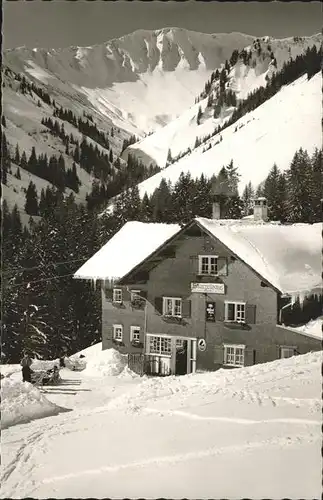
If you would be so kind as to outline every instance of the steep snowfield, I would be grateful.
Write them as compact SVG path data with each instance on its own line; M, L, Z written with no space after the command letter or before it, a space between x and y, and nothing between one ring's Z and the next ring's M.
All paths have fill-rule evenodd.
M140 136L143 131L147 132L165 124L192 104L213 70L230 57L234 49L240 50L251 43L255 37L239 33L221 34L213 35L189 31L178 28L166 28L156 31L141 30L103 44L90 47L71 47L57 50L38 49L34 51L23 47L4 52L4 60L10 66L28 74L54 88L63 90L71 95L77 91L84 94L97 110L111 119L116 125Z
M200 139L208 135L218 126L223 124L230 116L234 108L229 108L222 112L218 118L213 118L213 108L207 109L207 98L197 104L189 107L175 119L170 122L162 129L157 129L155 133L143 139L134 145L130 146L123 155L126 159L128 152L141 159L145 163L155 161L162 169L166 163L168 151L170 151L173 158L189 148L193 149L197 137ZM258 88L267 84L266 78L276 71L280 71L285 63L301 54L314 45L319 49L321 41L320 35L313 35L312 37L302 38L290 38L278 40L267 37L256 39L244 50L251 56L247 64L239 57L238 61L229 70L227 88L232 90L238 99L245 99L247 95ZM178 101L182 101L182 93L177 93L175 85L172 95L175 101L173 109L177 109ZM214 82L207 93L215 99L216 95L215 91L218 85ZM200 106L203 113L201 123L197 125L197 114ZM164 87L159 92L162 104ZM275 60L276 68L273 63L273 56ZM199 90L202 91L202 85Z
M108 377L97 378L87 377L85 371L78 373L62 370L66 385L45 396L54 403L74 410L67 413L31 422L27 425L18 425L2 431L1 498L140 498L234 498L311 499L321 497L321 371L322 351L237 370L222 370L179 377L156 378Z
M178 178L181 172L190 172L193 177L199 177L203 172L207 177L218 173L222 166L228 164L232 159L240 174L240 184L241 190L250 180L255 186L263 181L274 163L282 170L287 169L292 158L297 149L301 147L307 150L311 154L316 147L320 147L322 142L321 120L322 116L321 95L322 77L319 73L308 81L305 75L289 85L282 88L277 94L253 111L244 116L221 133L222 141L216 135L191 153L140 184L139 189L142 197L146 191L150 195L158 187L162 178L175 182ZM164 165L165 159L165 150L164 145L168 143L168 127L158 132L160 140L157 148L153 143L153 135L146 140L151 148L146 148L145 153L159 165ZM190 127L188 123L188 132L177 135L177 150L185 150ZM196 119L191 118L191 125L194 131L191 136L195 135ZM211 149L204 151L211 143ZM163 142L163 135L164 131L166 136Z

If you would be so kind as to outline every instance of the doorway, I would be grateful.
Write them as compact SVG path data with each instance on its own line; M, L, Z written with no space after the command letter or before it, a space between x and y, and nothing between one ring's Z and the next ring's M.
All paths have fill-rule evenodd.
M175 366L175 374L178 375L184 375L188 373L188 341L186 340L180 339L176 339L176 345Z

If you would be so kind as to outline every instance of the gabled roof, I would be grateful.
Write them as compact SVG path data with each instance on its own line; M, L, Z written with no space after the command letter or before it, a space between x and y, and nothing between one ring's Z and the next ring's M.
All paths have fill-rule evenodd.
M279 292L289 295L305 295L312 292L319 294L322 290L322 242L321 238L322 224L304 224L282 225L278 223L269 223L241 220L218 220L202 218L196 218L183 228L176 224L164 224L129 222L91 258L75 273L75 278L117 280L125 282L134 269L138 270L149 258L159 253L165 245L175 239L189 227L195 224L212 237L219 241L234 255L248 266L263 280Z
M282 225L275 223L255 223L243 221L220 221L203 218L195 218L198 225L218 240L266 281L282 293L289 295L313 292L320 292L322 288L322 223Z
M135 221L129 221L118 232L74 274L74 278L85 279L102 279L114 281L120 279L130 271L170 238L180 230L180 226L176 224L150 223L146 223Z

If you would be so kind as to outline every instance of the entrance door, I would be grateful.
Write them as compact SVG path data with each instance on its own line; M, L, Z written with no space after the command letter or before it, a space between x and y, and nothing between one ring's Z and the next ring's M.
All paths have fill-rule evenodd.
M187 340L177 339L176 342L176 348L175 369L175 374L178 375L184 375L188 373L188 342Z

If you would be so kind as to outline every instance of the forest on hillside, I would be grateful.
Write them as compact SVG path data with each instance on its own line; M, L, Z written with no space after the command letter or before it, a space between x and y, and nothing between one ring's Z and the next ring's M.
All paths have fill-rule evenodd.
M225 184L231 196L223 198L226 218L238 219L251 213L254 196L267 196L270 219L290 223L304 222L311 223L321 221L322 150L316 150L311 156L302 149L296 152L288 170L281 173L275 164L261 187L247 184L240 198L238 191L239 173L233 162L222 167L218 175L207 180L203 175L198 179L194 179L188 174L182 173L174 185L162 180L160 185L150 197L146 195L140 200L138 186L128 186L116 199L114 212L98 217L107 201L100 196L100 190L83 204L76 204L73 193L67 196L57 187L48 188L42 200L35 199L42 218L37 224L31 217L27 228L22 225L17 206L10 210L4 199L2 209L3 246L2 251L2 363L18 363L23 349L28 349L41 358L55 358L64 354L72 354L100 340L101 336L101 290L91 282L73 279L74 272L104 244L129 220L186 224L194 216L211 217L213 194L212 188L216 183Z

